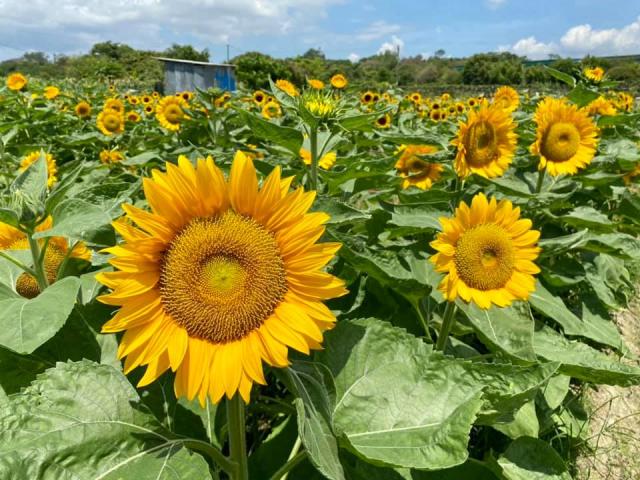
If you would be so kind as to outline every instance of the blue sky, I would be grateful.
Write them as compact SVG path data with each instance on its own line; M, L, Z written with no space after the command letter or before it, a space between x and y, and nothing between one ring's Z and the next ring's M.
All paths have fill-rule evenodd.
M5 0L0 3L0 59L15 57L26 51L40 50L49 53L83 53L95 42L109 40L124 42L138 48L162 49L173 43L190 43L200 48L209 48L214 61L224 60L226 43L230 43L232 56L251 50L257 50L279 57L297 55L312 47L320 47L328 57L356 59L383 51L399 48L402 56L429 55L441 47L450 56L465 56L480 52L506 50L533 58L547 58L550 53L579 57L589 53L600 55L640 53L640 0L539 0L535 1L511 0L392 1L372 0L361 2L341 0Z

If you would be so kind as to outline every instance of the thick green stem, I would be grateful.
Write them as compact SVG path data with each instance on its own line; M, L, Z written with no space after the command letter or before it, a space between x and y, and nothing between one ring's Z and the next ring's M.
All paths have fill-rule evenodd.
M41 293L43 291L48 287L48 283L44 269L43 262L44 252L45 251L41 252L40 247L37 240L33 238L33 233L29 232L27 236L31 252L34 265L33 266L34 274L39 287Z
M0 257L1 257L9 261L17 266L27 273L35 277L36 275L35 271L16 259L7 254L3 253L5 252L0 251Z
M541 190L543 184L546 171L546 167L538 172L538 176L535 193L539 193Z
M231 400L227 400L227 415L230 450L230 459L235 465L235 470L232 476L232 480L248 480L248 464L246 442L245 417L245 404L239 394L236 394Z
M310 190L318 190L318 161L319 163L318 154L318 136L317 127L315 126L310 128L310 145L311 153Z
M206 455L223 470L230 474L235 471L236 465L223 455L223 453L211 444L198 440L192 439L184 440L184 445L188 448L198 451Z
M307 455L306 451L301 451L294 456L290 459L271 476L270 480L284 480L284 476L288 474L293 468L298 465L301 461L305 459Z
M445 310L442 324L437 340L435 348L436 351L444 351L449 335L453 326L455 322L455 303L448 301Z

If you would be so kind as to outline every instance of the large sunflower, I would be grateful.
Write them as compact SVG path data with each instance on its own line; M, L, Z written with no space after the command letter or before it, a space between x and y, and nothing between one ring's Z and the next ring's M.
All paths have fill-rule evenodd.
M277 367L288 366L288 347L306 353L321 346L323 332L334 325L335 317L321 301L345 294L344 282L322 270L341 246L336 243L316 243L324 231L328 216L323 213L308 213L316 192L288 191L292 178L281 179L279 166L275 168L259 189L253 162L240 152L235 155L228 182L211 158L199 159L196 168L183 156L177 165L167 164L167 173L153 171L153 179L144 178L144 193L151 208L150 212L128 205L122 207L137 227L121 222L113 223L126 242L106 250L116 256L110 262L119 271L99 274L96 278L114 291L100 297L101 302L122 307L103 327L104 332L126 331L119 347L119 357L126 357L125 372L146 364L146 372L138 386L148 385L169 368L176 372L174 387L176 395L218 402L225 393L231 399L237 391L247 402L253 382L265 384L261 361Z
M96 121L97 127L103 134L108 136L122 133L124 130L124 115L116 110L108 109L109 110L104 110L98 114Z
M53 156L49 153L45 153L45 155L47 166L47 171L48 179L47 184L50 189L57 181L57 175L58 171L57 164ZM40 158L41 152L39 151L33 151L25 156L21 161L19 170L22 172L26 170L26 169Z
M540 235L539 231L531 230L532 222L528 219L520 219L520 209L507 200L503 200L498 203L494 197L489 200L481 193L474 197L470 207L463 201L456 210L454 218L441 218L442 231L430 245L438 252L429 259L435 264L437 272L447 273L439 288L450 302L459 297L466 302L473 302L483 309L488 309L492 303L501 307L507 306L515 300L526 300L535 289L535 279L533 275L540 271L534 262L541 250L536 245Z
M44 259L44 270L49 284L56 282L59 269L66 257L90 260L91 253L84 243L80 242L74 245L71 253L68 240L63 237L51 237L48 241ZM0 250L29 250L29 244L25 233L9 225L0 222ZM18 277L15 285L17 293L26 298L34 298L41 292L36 279L28 273L23 273ZM39 232L52 229L52 218L50 216L35 229ZM44 246L45 241L40 241L40 247Z
M484 106L477 110L470 110L466 122L460 122L457 137L451 143L457 146L458 151L454 163L455 169L459 176L463 178L475 173L486 178L492 178L502 175L512 162L517 142L517 136L515 132L515 124L509 111L499 107L491 106Z
M425 190L430 189L435 181L439 179L444 167L440 164L426 161L420 157L432 154L438 151L438 147L431 145L403 145L398 149L400 154L395 166L403 180L401 188L406 189L412 186Z
M496 89L493 99L493 104L511 112L512 112L518 108L520 101L519 95L517 91L511 87L507 86L503 86Z
M157 103L156 108L156 116L160 124L165 128L172 131L179 131L182 122L188 118L184 111L188 106L187 102L180 96L166 96Z
M598 141L598 130L592 118L588 117L588 111L571 104L565 100L548 97L538 104L533 120L537 123L536 140L530 147L531 153L540 157L539 170L546 169L553 176L564 174L575 174L578 170L586 167L594 157Z

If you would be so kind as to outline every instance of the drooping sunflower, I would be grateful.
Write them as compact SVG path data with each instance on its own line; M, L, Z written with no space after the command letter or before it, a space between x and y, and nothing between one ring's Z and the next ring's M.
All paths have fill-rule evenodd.
M105 103L103 107L103 110L107 111L108 110L112 110L122 114L124 114L125 108L124 104L120 99L114 98L109 98Z
M520 102L520 98L518 92L511 87L507 86L503 86L496 89L493 99L493 104L502 108L510 112L515 111L518 107Z
M454 163L454 167L458 175L463 178L475 173L486 178L492 178L502 175L511 163L515 152L517 141L517 136L515 132L515 124L509 111L495 106L483 106L477 110L470 110L466 122L460 120L458 134L451 143L457 147L458 151Z
M509 306L514 300L526 300L535 289L535 276L540 270L534 263L541 249L536 245L541 233L532 229L532 222L528 219L520 219L520 209L507 200L497 202L495 198L488 199L482 192L473 197L470 207L463 201L459 205L453 218L441 218L442 231L430 245L438 252L430 258L437 271L446 274L439 287L448 301L455 301L458 297L467 302L473 302L484 310L494 304L501 307Z
M278 88L283 91L289 95L294 97L299 95L299 91L298 90L292 83L287 80L282 79L278 79L275 83Z
M54 86L48 86L44 88L44 97L50 100L54 99L60 94L60 90L58 87Z
M604 70L600 67L595 67L591 68L585 68L583 72L586 77L591 80L595 82L600 82L604 76Z
M48 283L52 284L56 281L59 269L66 257L90 260L91 252L83 242L77 242L70 253L69 241L64 237L50 237L46 249L44 259L44 268ZM0 250L29 250L29 243L27 237L23 232L9 225L0 222ZM17 278L15 287L17 293L26 298L35 298L40 292L37 280L31 275L25 272ZM38 233L52 228L53 224L52 218L50 216L35 228ZM45 241L40 239L40 248L44 247Z
M98 298L104 303L121 307L114 317L103 326L103 332L125 331L118 350L119 358L126 357L125 372L147 365L146 372L138 385L143 386L152 382L168 369L176 372L174 387L177 396L218 402L224 394L230 399L238 392L247 403L253 382L264 384L262 361L277 367L288 366L288 348L306 353L321 346L323 332L334 325L335 317L322 301L346 294L343 282L322 270L341 246L335 243L316 243L324 231L328 215L321 213L308 213L316 192L288 191L292 178L281 179L279 166L275 168L259 189L253 162L239 151L235 156L228 181L211 158L199 160L195 167L183 156L177 165L167 163L167 173L153 171L153 178L144 178L143 187L151 212L124 204L126 215L137 227L120 221L113 224L125 242L106 250L116 256L110 262L119 271L99 274L96 278L113 291Z
M385 129L390 128L392 119L391 120L391 116L387 113L376 119L375 123L375 127L382 129Z
M337 89L344 89L348 85L348 81L346 77L342 74L336 74L331 77L330 82L333 87Z
M336 152L328 152L321 157L318 161L318 166L323 169L327 170L331 169L336 162L337 158ZM312 161L311 152L305 148L301 148L299 152L301 158L306 165L311 165Z
M14 91L18 91L23 89L27 85L28 81L26 77L20 73L16 72L11 74L7 77L6 84L9 89Z
M263 104L267 98L267 96L263 91L259 90L253 92L252 98L255 104L259 106L263 105Z
M112 109L108 110L104 110L97 115L96 123L98 128L103 134L108 136L122 133L124 130L124 118L123 114L115 110Z
M435 181L439 179L444 168L441 164L426 161L420 157L432 154L438 151L438 147L431 145L403 145L397 150L400 154L395 166L399 174L403 179L401 188L406 189L412 186L425 190L430 189Z
M307 81L310 87L314 89L319 90L323 89L325 86L324 82L318 79L308 79Z
M280 106L278 102L274 100L269 100L264 104L261 112L263 117L270 119L279 117L283 114Z
M539 103L534 116L534 120L537 125L536 140L530 147L531 153L540 157L539 170L545 169L553 176L564 174L575 174L579 170L586 167L594 157L598 141L598 130L593 119L589 117L586 109L580 109L564 100L548 97Z
M110 150L102 150L99 155L101 163L106 164L113 164L121 162L124 158L123 154L117 149Z
M187 102L180 96L166 96L159 101L156 106L156 117L161 125L168 130L174 131L178 131L183 121L189 117L185 114L185 110L188 106Z
M45 153L45 155L47 166L47 173L48 177L47 184L50 189L57 181L57 175L58 171L57 164L53 156L49 153ZM31 165L35 162L40 158L41 152L39 151L33 151L25 156L21 161L19 171L24 171Z
M91 116L91 106L88 102L84 101L80 101L75 107L74 110L77 116L81 118L87 118Z

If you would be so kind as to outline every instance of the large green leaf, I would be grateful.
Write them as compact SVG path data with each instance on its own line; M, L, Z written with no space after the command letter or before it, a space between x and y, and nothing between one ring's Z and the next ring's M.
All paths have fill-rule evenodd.
M35 234L33 238L43 238L57 236L66 237L75 240L91 240L95 231L111 223L111 217L99 206L75 198L69 199L59 204L54 210L52 215L54 220L54 224L52 228Z
M20 353L30 353L49 339L63 326L72 310L76 300L76 296L80 283L77 277L68 277L55 283L47 288L34 299L28 299L20 297L10 298L0 301L0 345Z
M251 129L253 134L258 137L272 142L277 145L284 147L291 152L297 157L300 149L303 143L303 136L299 130L289 127L282 126L272 122L263 119L247 112L241 111L242 117Z
M512 443L498 460L502 473L507 480L571 480L571 476L568 472L565 463L555 450L545 441L529 437L520 437Z
M40 375L34 383L20 394L11 396L8 403L0 404L0 477L19 480L114 480L134 478L138 480L174 480L190 478L206 480L211 478L207 464L201 456L189 452L184 446L186 439L172 437L139 403L139 396L122 373L106 365L97 365L87 360L73 363L62 363Z

